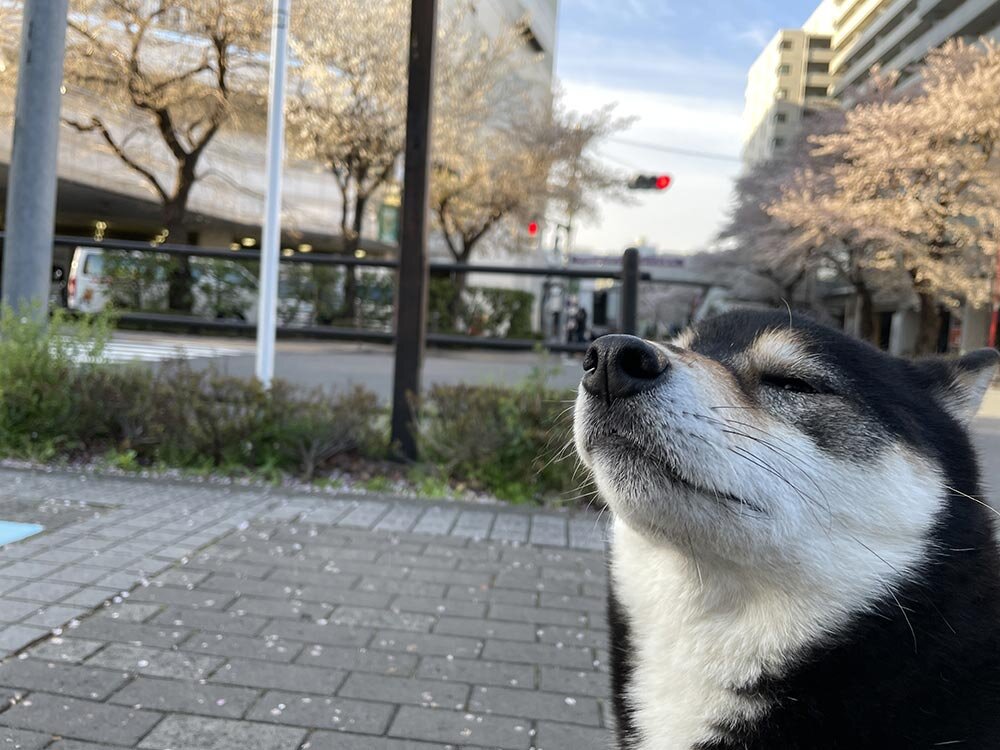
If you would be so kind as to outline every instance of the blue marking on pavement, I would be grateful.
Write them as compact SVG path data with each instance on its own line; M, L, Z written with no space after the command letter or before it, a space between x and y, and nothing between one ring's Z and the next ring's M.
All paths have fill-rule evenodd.
M39 533L44 530L44 526L34 524L0 521L0 546L14 542Z

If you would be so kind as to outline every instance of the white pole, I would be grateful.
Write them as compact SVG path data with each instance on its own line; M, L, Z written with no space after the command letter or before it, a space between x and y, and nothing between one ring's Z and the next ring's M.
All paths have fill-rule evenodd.
M267 184L261 253L255 376L269 389L274 373L280 243L281 233L281 200L284 142L284 114L288 26L291 0L275 0L272 30L269 103L268 108L268 136L266 164Z

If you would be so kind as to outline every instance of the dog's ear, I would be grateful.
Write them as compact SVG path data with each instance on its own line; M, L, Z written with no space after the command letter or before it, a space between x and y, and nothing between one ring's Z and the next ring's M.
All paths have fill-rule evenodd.
M916 363L934 398L955 418L963 424L968 424L975 417L990 385L1000 368L1000 352L990 347L971 352L958 358L935 358L920 361Z

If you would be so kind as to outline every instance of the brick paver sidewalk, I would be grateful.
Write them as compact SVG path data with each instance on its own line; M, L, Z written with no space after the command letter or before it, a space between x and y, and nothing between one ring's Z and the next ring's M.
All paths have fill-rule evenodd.
M520 512L512 509L374 499L361 501L192 485L0 471L0 512L33 500L42 521L69 518L50 532L0 549L0 748L212 750L416 750L443 747L595 750L607 747L603 532L595 516Z

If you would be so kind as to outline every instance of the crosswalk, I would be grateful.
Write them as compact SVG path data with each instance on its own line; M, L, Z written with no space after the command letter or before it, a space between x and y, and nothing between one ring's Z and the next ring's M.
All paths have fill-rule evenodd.
M202 358L217 358L238 356L248 353L241 349L222 347L206 344L196 344L185 342L145 342L118 340L111 340L95 358L92 353L81 348L72 352L73 358L78 362L87 362L97 360L108 362L161 362L171 360L188 360Z

